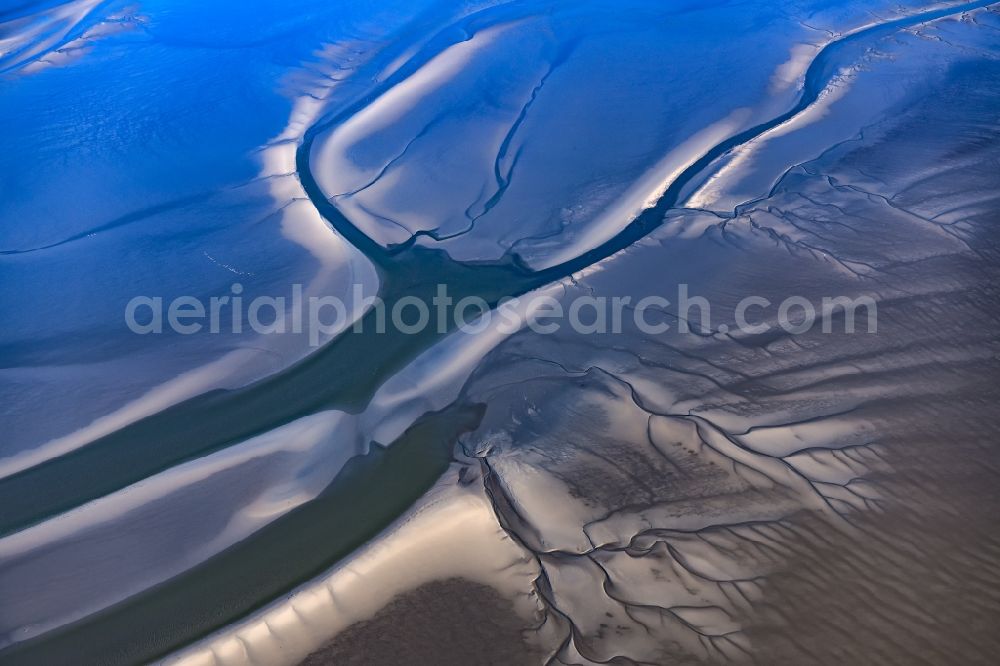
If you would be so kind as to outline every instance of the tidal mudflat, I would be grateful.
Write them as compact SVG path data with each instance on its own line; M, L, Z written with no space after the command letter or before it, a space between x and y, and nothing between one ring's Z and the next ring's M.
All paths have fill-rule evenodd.
M1000 305L1000 10L993 3L667 2L181 2L28 2L0 9L0 309L5 325L0 335L0 664L704 664L993 664L1000 653L1000 495Z

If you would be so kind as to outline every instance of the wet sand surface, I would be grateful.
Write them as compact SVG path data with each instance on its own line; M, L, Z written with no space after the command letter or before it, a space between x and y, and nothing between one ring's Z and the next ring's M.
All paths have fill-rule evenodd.
M539 618L560 627L546 663L992 664L1000 648L1000 541L995 530L1000 509L1000 298L1000 219L997 215L999 126L995 123L997 66L990 61L952 66L948 82L863 134L785 172L769 195L715 221L706 213L678 211L666 229L567 286L567 292L609 296L626 284L642 295L654 285L689 282L718 300L744 289L774 297L818 289L877 296L878 333L747 337L651 338L633 330L617 337L519 334L489 355L463 391L464 399L487 405L482 425L461 440L461 450L479 461L500 522L540 563L536 589L547 610ZM691 227L697 228L696 270L675 238ZM707 258L716 257L718 272L705 276ZM545 632L525 628L527 639L538 642ZM969 101L961 110L949 103L958 97Z
M621 331L482 331L337 337L307 355L302 339L272 352L272 364L219 380L230 343L217 341L184 355L189 364L222 363L132 404L123 395L64 399L81 410L12 440L0 477L0 664L157 663L166 666L597 664L992 664L1000 648L1000 196L1000 12L987 2L932 7L764 6L744 15L725 4L660 9L636 1L613 17L602 3L538 8L531 2L416 10L388 5L378 19L396 27L391 45L364 15L298 40L320 20L296 23L288 37L295 105L271 110L287 128L234 143L265 147L261 175L250 162L229 179L253 178L256 205L256 229L294 241L284 252L312 256L309 263L275 258L274 281L303 277L319 293L342 292L350 275L391 300L430 295L438 281L495 304L504 296L546 293L564 306L587 299L631 298ZM39 421L33 397L54 381L73 350L47 351L23 323L3 350L15 423ZM141 216L57 234L18 230L0 265L32 276L53 252L86 255L88 238L119 239ZM779 326L775 306L751 312L765 332L737 326L738 303L751 294L775 305L793 297L815 308L815 322L794 332ZM190 27L130 15L123 21L168 54ZM743 77L733 77L727 61L757 42L758 19L771 36ZM74 71L14 55L14 75ZM645 310L645 320L670 329L653 333L631 316L648 295L671 300ZM734 79L723 109L701 102L728 78ZM147 390L171 374L158 365L134 385ZM688 50L705 54L704 68L672 66ZM854 312L822 304L828 296L868 303ZM224 186L238 204L216 222L245 217L243 196ZM268 38L232 47L276 64L256 50ZM511 71L510 54L526 53L533 66ZM87 27L105 25L77 0ZM711 307L681 305L680 289ZM187 199L149 215L190 210ZM111 337L97 356L114 359Z
M487 586L457 579L429 583L398 597L369 620L360 622L346 629L332 642L303 661L301 666L362 666L392 666L398 664L438 664L444 666L528 664L537 662L540 656L523 642L524 623L514 612L509 602Z

